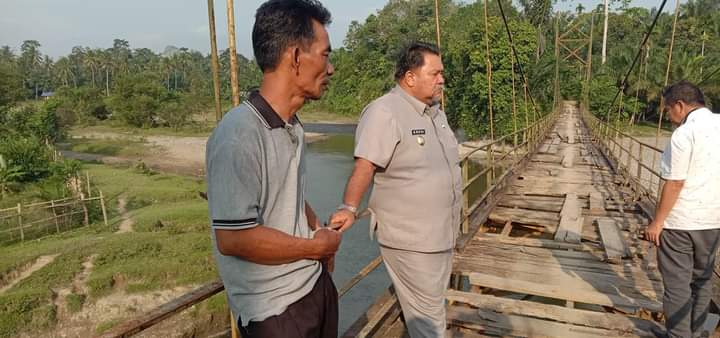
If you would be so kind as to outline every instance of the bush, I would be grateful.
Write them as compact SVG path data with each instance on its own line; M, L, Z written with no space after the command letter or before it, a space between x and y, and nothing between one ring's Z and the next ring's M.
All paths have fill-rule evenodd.
M97 121L107 119L109 115L104 99L103 93L100 89L84 86L77 88L63 88L57 91L53 97L48 102L54 106L58 122L62 126L68 126L76 124L84 124L82 125L92 124Z
M107 100L107 105L113 116L130 126L147 128L157 126L158 122L158 113L163 104L176 98L162 86L159 80L153 74L140 73L119 78L116 81L114 92Z
M10 165L19 167L21 174L17 179L18 182L27 182L34 181L49 176L50 172L50 168L51 154L49 149L42 140L36 137L21 137L16 137L4 138L0 144L0 154L2 154Z

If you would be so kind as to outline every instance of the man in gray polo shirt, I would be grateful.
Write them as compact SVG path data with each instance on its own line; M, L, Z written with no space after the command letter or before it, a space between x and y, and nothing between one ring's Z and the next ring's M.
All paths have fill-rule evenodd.
M252 35L254 54L264 76L259 91L252 92L247 101L227 113L208 140L206 154L209 209L212 225L212 238L215 245L214 253L220 275L226 288L229 302L244 337L336 337L338 320L337 292L328 271L320 262L333 256L338 248L341 237L338 231L319 227L318 219L305 199L305 146L303 128L295 114L307 100L318 99L325 90L334 69L328 60L330 45L325 27L330 21L330 14L319 2L312 0L270 0L258 9Z
M377 232L381 253L399 299L410 337L443 337L446 327L444 295L451 271L452 255L460 219L461 182L457 141L449 126L446 116L438 104L444 86L443 69L437 46L424 43L413 43L405 49L398 60L395 77L398 85L388 93L369 104L362 114L357 128L355 142L355 166L346 188L343 202L331 219L332 225L344 231L354 222L358 205L374 177L374 184L369 204L372 214L371 233Z

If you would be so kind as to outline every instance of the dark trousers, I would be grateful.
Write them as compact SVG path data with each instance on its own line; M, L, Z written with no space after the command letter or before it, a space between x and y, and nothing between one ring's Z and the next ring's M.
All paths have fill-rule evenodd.
M322 272L311 292L296 302L290 305L283 313L268 318L260 322L250 321L247 327L241 327L241 322L238 318L238 326L243 338L338 338L338 294L331 277L324 266Z
M715 263L716 252L720 243L720 229L707 230L684 231L678 230L664 230L661 235L660 246L658 252L658 266L662 276L664 288L663 305L668 336L673 338L678 337L687 338L699 336L703 325L707 317L712 294L712 286L711 279Z

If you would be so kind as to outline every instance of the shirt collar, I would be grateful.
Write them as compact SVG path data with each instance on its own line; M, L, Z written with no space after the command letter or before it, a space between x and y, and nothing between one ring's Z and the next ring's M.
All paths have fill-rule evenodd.
M439 105L437 104L429 106L408 93L399 85L396 85L392 90L392 92L395 92L407 101L419 115L427 114L432 117L436 115L439 109Z
M267 127L271 129L280 128L284 128L286 125L286 123L256 89L249 94L247 101L260 115L263 119ZM300 122L296 115L293 115L289 122L290 124L294 125Z
M688 122L694 121L696 119L701 115L703 115L706 113L712 113L710 110L705 107L702 107L694 109L688 113L681 124L682 125Z

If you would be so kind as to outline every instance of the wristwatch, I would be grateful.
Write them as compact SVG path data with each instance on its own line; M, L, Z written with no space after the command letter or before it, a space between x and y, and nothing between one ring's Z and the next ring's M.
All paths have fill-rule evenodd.
M352 216L357 216L357 212L358 210L356 207L349 205L342 203L344 204L340 204L337 208L337 210L346 210L352 213L354 215Z

